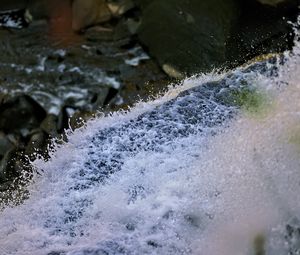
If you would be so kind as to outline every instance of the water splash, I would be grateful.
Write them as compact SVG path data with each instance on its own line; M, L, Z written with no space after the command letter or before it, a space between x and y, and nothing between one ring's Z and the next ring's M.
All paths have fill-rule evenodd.
M300 208L297 198L300 178L299 139L300 124L299 105L300 89L298 76L300 69L297 45L293 54L285 57L285 64L279 68L277 60L262 62L227 74L197 77L186 80L179 86L170 90L165 96L153 102L139 104L128 113L120 113L90 121L86 127L71 134L68 143L59 147L48 162L39 161L33 162L40 174L29 187L30 198L21 205L7 207L0 213L0 254L66 254L70 255L95 254L208 254L212 255L247 254L260 254L254 249L265 249L268 254L297 254L297 227ZM244 87L262 91L267 105L261 114L240 110L236 103L228 99L236 92L243 91Z

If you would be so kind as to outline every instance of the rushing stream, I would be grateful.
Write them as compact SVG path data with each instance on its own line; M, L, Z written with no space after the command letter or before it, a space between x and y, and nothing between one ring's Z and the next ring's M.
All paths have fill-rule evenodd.
M20 254L83 255L122 254L179 254L214 255L265 254L279 255L288 254L299 254L298 216L300 212L300 205L297 201L300 190L300 123L299 46L295 45L293 54L285 55L284 65L279 65L277 61L265 62L236 70L227 74L198 76L187 79L160 98L152 102L138 104L128 113L118 113L91 121L83 128L70 133L68 143L58 146L48 162L38 160L33 163L38 172L29 187L30 197L19 206L5 205L0 214L0 255ZM263 104L254 109L239 106L230 100L231 96L240 93L246 87L258 91Z

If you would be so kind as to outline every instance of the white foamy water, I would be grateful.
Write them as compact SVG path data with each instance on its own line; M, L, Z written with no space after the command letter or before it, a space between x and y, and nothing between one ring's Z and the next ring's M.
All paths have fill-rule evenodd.
M30 198L21 205L4 208L0 215L0 254L66 254L71 255L128 254L192 254L201 255L264 254L258 246L268 254L299 254L297 232L300 205L298 201L300 177L300 94L298 45L293 56L289 57L277 73L275 64L262 64L243 69L221 76L194 77L183 82L181 86L171 89L167 95L153 102L139 104L129 112L96 119L82 129L70 134L68 143L59 147L48 162L38 161L34 163L39 173L29 187ZM258 113L240 110L227 100L233 92L249 86L257 88L264 96L265 103ZM256 70L264 70L262 75Z

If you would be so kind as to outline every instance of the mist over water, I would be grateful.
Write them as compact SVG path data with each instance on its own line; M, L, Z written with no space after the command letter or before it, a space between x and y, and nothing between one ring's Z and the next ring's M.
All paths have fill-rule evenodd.
M119 113L93 120L85 127L70 134L68 143L58 147L48 162L37 161L33 163L39 173L29 187L30 197L19 206L6 206L0 214L0 254L66 254L70 255L121 254L205 254L213 255L258 254L256 240L260 240L267 254L297 254L298 238L291 229L298 227L299 204L297 199L300 192L300 120L299 47L296 43L293 54L285 54L285 65L279 66L276 61L239 69L227 74L192 77L153 102L139 104L128 113ZM262 107L254 111L238 107L227 100L233 92L249 86L255 88L263 97Z

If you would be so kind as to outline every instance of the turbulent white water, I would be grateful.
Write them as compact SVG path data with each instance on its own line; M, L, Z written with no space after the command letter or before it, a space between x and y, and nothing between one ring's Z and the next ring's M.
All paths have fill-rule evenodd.
M300 48L296 45L293 55L286 57L285 64L277 69L276 64L259 64L221 76L212 75L188 79L179 86L170 90L168 94L154 102L138 104L131 112L97 119L91 122L83 129L70 134L68 143L58 148L49 162L38 161L34 163L39 173L29 188L31 196L21 205L5 208L0 214L0 254L52 254L85 255L120 254L190 254L203 255L264 254L258 246L268 254L299 254L298 216L300 212L300 204L297 199L300 192L300 85L299 81L300 67L298 52ZM263 92L265 103L258 113L240 110L227 100L233 92L248 86L253 87Z

